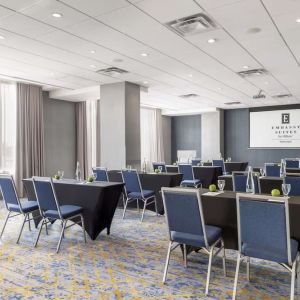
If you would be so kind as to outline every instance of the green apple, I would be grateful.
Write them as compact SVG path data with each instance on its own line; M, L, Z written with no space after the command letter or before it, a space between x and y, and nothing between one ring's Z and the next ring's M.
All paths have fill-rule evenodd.
M209 191L212 192L216 192L217 188L215 184L211 184L210 186L209 184Z
M60 178L60 176L56 174L54 175L54 179L59 180Z
M160 170L159 169L155 169L154 172L156 173L160 173Z
M95 181L94 180L93 176L88 176L87 181L91 183L91 182Z
M271 191L271 195L274 197L276 197L280 196L281 192L280 194L280 190L276 189L274 189Z

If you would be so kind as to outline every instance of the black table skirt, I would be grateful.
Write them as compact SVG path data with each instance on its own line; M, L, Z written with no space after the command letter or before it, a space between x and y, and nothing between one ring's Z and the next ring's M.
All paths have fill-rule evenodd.
M221 175L222 175L222 169L221 167L205 166L193 166L194 174L195 179L197 179L201 180L202 184L202 187L207 188L208 188L210 184L217 184L218 177Z
M264 176L266 177L260 177L259 179L259 183L261 191L259 191L263 194L271 194L271 191L274 189L279 189L282 195L282 187L283 179L279 177L268 177Z
M218 226L222 228L222 233L224 240L226 249L238 249L237 219L236 208L236 201L235 192L226 191L222 194L215 196L202 195L202 202L205 220L206 224L211 225ZM289 202L290 225L291 237L299 241L300 243L300 197L290 197ZM204 189L202 192L203 193L208 191Z
M54 183L56 194L60 205L76 205L83 208L83 215L85 222L85 228L92 240L95 240L102 230L107 229L107 233L109 234L112 220L121 194L123 189L123 183L104 183L100 182L89 184L79 184L72 181L62 181ZM35 200L36 198L33 186L33 183L31 179L25 179L23 182L29 200Z
M162 215L164 212L164 208L162 199L160 191L162 187L173 187L180 186L182 179L182 174L176 173L139 173L141 184L143 189L148 190L153 190L155 193L157 203L158 213ZM120 170L112 170L108 172L109 181L122 182L122 178ZM155 212L155 208L154 204L151 204L146 208ZM136 207L136 203L133 202L128 205L128 207ZM124 205L122 201L120 201L120 205Z
M237 171L245 171L248 165L248 162L225 162L225 166L226 172L231 174L232 172Z

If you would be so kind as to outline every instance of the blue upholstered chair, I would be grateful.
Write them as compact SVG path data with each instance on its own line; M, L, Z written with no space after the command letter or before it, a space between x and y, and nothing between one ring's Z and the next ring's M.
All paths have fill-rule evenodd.
M138 210L139 212L139 201L143 201L143 209L141 219L141 221L143 221L145 210L147 206L153 203L154 203L157 216L158 214L157 209L157 205L156 201L155 192L151 190L143 190L141 184L139 176L137 170L121 170L123 181L125 185L124 187L125 191L125 197L126 197L123 214L123 219L125 218L126 208L127 210L128 203L135 201L136 201Z
M299 158L293 158L295 159L287 158L285 159L286 167L287 168L300 168Z
M56 251L57 254L59 251L62 239L63 238L65 229L75 224L81 224L85 243L86 243L85 224L84 226L83 208L78 206L72 205L60 205L56 196L55 190L52 178L33 177L32 178L37 201L42 219L42 223L40 227L38 235L35 243L35 247L37 246L42 229L45 224L47 232L47 224L48 224L56 220L60 220L62 224L62 228L59 240ZM74 223L66 227L67 221L71 221Z
M12 218L16 216L23 215L24 217L19 234L17 241L19 243L23 230L25 223L28 222L29 230L31 229L30 221L34 219L29 214L39 210L38 205L36 201L20 201L19 197L18 197L14 181L12 175L0 175L0 188L4 202L8 211L3 227L0 234L0 240L3 234L9 218Z
M163 162L154 162L152 163L153 167L153 171L155 171L155 170L160 168L158 167L161 167L161 171L164 173L168 172L166 170L166 164Z
M292 274L290 299L294 299L294 292L296 272L296 267L298 256L298 242L290 237L290 229L289 214L288 197L282 198L268 196L239 194L236 195L238 225L238 242L239 250L236 269L233 297L235 300L240 264L243 259L247 262L247 277L250 281L250 258L261 259L276 262L285 267Z
M170 256L171 252L180 245L183 245L184 266L187 267L187 255L186 246L192 246L203 249L209 256L208 270L205 293L208 294L212 260L222 250L224 276L226 276L226 261L224 243L222 237L222 232L221 228L214 226L206 225L203 213L200 191L198 189L166 188L162 187L162 195L164 206L169 235L169 244L163 279L163 284L166 281ZM215 247L220 248L215 251Z
M201 181L197 179L194 178L194 173L192 165L188 164L178 164L179 173L183 174L183 177L180 185L183 186L189 187L193 187L198 188L200 185L201 187Z
M201 159L200 159L194 158L196 159L192 159L191 162L192 166L197 166L201 163Z
M232 179L233 187L233 191L238 192L246 192L246 188L248 172L240 172L236 171L238 172L232 172ZM254 193L259 193L259 189L258 176L254 174L253 173L254 189Z
M109 180L108 175L107 168L99 167L93 167L92 169L93 173L96 173L96 181L101 181L108 182Z
M284 179L284 183L289 184L291 185L291 189L289 195L290 196L300 196L300 177L298 176L286 176Z
M272 163L265 163L265 176L276 177L280 177L280 165Z
M226 174L226 170L225 166L224 159L216 159L218 160L213 160L212 162L212 166L214 166L221 167L222 169L222 173L225 174Z

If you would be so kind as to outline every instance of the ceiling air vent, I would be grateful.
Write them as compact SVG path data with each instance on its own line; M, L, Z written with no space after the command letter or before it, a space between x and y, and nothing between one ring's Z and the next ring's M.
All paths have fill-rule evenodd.
M260 69L254 69L243 71L236 73L245 78L248 77L255 77L265 75L269 74L268 73L268 71L262 68Z
M229 102L223 104L225 105L238 105L242 103L238 101L233 101L235 102Z
M117 75L128 73L128 71L115 67L109 67L109 68L97 70L96 73L104 75L112 76Z
M187 99L199 97L199 95L192 93L190 94L186 94L178 96L181 98Z
M271 97L273 98L280 99L284 98L288 98L292 97L292 94L278 94L280 95L275 95Z
M166 23L167 26L178 33L182 36L187 36L192 35L211 30L216 29L217 27L216 23L207 15L202 13L198 13L198 14L193 15L179 19Z

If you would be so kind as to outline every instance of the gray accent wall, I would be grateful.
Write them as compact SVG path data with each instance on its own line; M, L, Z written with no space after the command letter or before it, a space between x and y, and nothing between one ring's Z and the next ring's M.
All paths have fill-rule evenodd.
M172 117L171 124L171 146L172 148L171 153L171 157L173 162L177 160L177 150L197 150L197 157L201 157L201 115L192 115L190 116L180 116Z
M231 157L233 161L248 161L251 166L255 167L259 167L263 166L265 162L278 162L282 158L289 157L291 158L296 157L300 157L300 150L294 149L249 149L249 109L237 109L233 110L225 110L224 117L225 124L224 131L225 157ZM295 108L286 106L285 105L284 109L291 108ZM273 106L270 110L275 108ZM264 108L265 110L268 108Z
M162 134L163 138L164 156L164 161L168 164L170 164L172 162L171 155L171 120L172 118L168 116L162 116Z
M45 176L52 176L59 170L64 170L66 178L73 178L74 176L76 161L76 140L75 117L75 103L67 101L52 99L49 98L49 92L43 92L44 116L44 129L45 151Z

